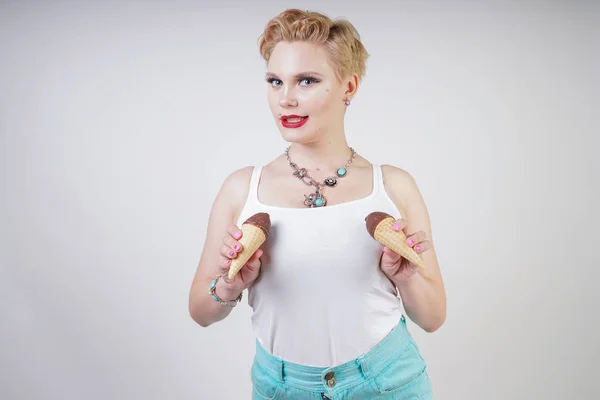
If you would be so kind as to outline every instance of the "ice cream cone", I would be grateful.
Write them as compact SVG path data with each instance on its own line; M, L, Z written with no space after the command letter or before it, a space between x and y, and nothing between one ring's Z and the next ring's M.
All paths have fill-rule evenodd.
M228 279L233 279L235 276L251 257L266 240L269 234L271 224L269 214L265 213L257 213L249 218L242 224L241 229L243 234L239 241L242 246L242 250L238 254L236 258L232 259L228 275Z
M421 268L425 268L425 264L422 259L406 242L407 238L402 230L396 231L392 228L395 222L395 218L383 212L373 212L365 218L367 229L371 236L376 240L395 252Z

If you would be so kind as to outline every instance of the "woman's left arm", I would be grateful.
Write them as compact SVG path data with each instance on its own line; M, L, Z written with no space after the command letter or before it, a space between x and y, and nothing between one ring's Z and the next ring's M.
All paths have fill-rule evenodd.
M418 268L387 248L382 257L382 269L398 288L406 313L410 319L427 332L435 332L446 320L446 293L435 250L429 214L423 198L413 177L407 172L399 168L385 165L382 169L387 191L401 213L403 221L402 227L408 238L412 235L425 241L421 245L418 252L424 261L426 268ZM420 243L415 243L413 248L417 247ZM395 260L399 262L392 268Z

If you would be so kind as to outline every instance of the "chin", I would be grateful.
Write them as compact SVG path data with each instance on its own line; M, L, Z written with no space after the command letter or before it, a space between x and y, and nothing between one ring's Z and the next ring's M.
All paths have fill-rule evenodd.
M320 136L320 131L310 126L305 125L299 128L286 128L279 125L279 130L281 135L283 139L289 142L293 142L306 143Z
M291 143L307 143L315 136L314 132L304 131L300 129L285 129L281 131L281 135L284 140Z

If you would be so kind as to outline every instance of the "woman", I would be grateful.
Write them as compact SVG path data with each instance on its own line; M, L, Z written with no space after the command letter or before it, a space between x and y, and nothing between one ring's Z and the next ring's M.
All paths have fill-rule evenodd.
M280 156L263 166L242 168L232 173L224 182L211 211L206 240L190 294L190 315L204 328L225 318L241 299L243 290L248 289L248 301L253 310L252 322L256 335L256 355L251 371L254 399L431 399L432 389L424 361L407 328L402 306L410 319L427 332L436 331L445 321L446 309L445 290L431 239L432 235L427 209L414 180L409 173L395 166L372 164L347 145L344 129L344 116L364 75L367 54L354 27L348 21L334 21L319 13L288 9L268 22L259 44L260 51L267 63L268 102L276 123L284 139L292 144ZM366 230L365 217L373 211L383 211L397 218L394 229L407 233L407 241L424 261L426 268L419 268L373 239ZM230 263L240 251L241 225L248 217L259 212L270 214L271 229L267 240L232 280L227 277Z

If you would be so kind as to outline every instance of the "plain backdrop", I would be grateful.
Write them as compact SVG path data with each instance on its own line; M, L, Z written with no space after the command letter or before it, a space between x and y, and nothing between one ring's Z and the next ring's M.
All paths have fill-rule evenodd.
M224 178L239 167L268 163L286 148L268 109L263 63L256 42L269 18L292 6L349 19L357 28L369 53L368 73L346 115L348 143L371 162L397 165L413 174L430 210L434 239L448 295L447 322L432 335L408 321L429 368L436 399L599 399L598 230L599 73L600 7L593 1L373 1L290 1L139 1L4 1L0 6L0 398L8 400L66 399L250 399L250 369L255 345L247 299L222 322L203 329L188 314L188 291L203 247L210 208Z

